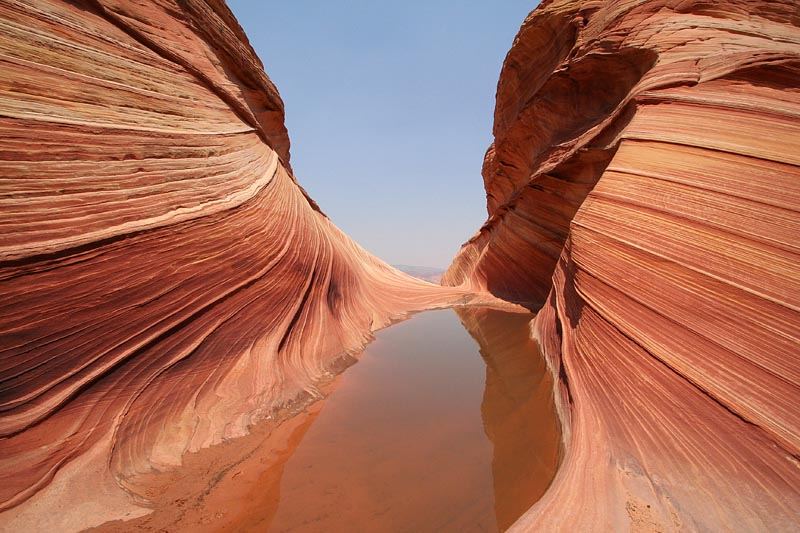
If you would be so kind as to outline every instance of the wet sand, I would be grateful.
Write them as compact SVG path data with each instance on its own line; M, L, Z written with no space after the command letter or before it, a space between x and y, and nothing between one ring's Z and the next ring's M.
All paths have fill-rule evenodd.
M276 427L255 428L252 435L187 457L185 467L136 482L148 487L157 507L151 515L130 522L107 524L102 530L281 531L493 531L506 529L545 492L557 469L560 435L552 400L552 381L541 356L528 335L529 316L482 308L425 312L379 333L354 365L323 388L326 398L285 414L289 419Z

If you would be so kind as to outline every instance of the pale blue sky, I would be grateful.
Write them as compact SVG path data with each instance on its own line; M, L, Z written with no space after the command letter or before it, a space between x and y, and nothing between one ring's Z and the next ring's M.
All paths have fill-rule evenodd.
M285 101L287 125L292 144L291 160L297 179L336 224L368 250L389 262L446 268L462 243L486 220L485 199L480 172L484 152L490 142L495 91L501 64L524 18L536 6L535 0L417 0L391 3L371 0L289 0L283 1L227 0Z

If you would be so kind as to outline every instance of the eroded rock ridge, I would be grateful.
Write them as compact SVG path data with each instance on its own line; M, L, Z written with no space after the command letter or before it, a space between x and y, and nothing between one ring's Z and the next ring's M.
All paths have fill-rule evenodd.
M540 309L531 331L541 344L558 382L557 402L563 425L565 452L559 473L544 498L516 523L532 530L706 530L789 531L800 523L800 267L800 12L795 1L546 1L526 19L506 59L498 85L494 135L483 169L489 219L463 248L444 277L444 283L481 290Z
M339 231L305 194L292 175L281 99L232 14L221 0L0 1L0 457L0 525L11 530L68 530L143 513L146 499L130 482L137 474L180 464L182 454L244 434L248 426L299 395L316 395L314 384L342 354L359 350L373 330L410 311L460 300L465 291L441 288L413 279L377 260Z

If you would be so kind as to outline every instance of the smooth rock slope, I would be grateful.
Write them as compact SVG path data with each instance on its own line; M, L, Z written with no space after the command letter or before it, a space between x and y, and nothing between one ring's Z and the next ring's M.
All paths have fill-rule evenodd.
M0 529L65 531L145 512L146 497L130 481L136 474L179 464L183 454L246 433L248 426L299 395L316 395L314 384L342 354L360 349L373 331L410 311L462 300L466 291L436 287L407 276L377 260L340 232L305 194L292 175L281 99L233 16L222 1L0 0L0 512Z
M791 531L800 526L800 180L800 9L796 1L546 1L526 19L505 61L498 87L493 140L483 168L489 218L479 232L464 246L444 277L444 283L490 292L541 310L532 325L558 383L557 405L562 417L565 452L559 473L545 496L516 523L517 528L544 531L628 530Z

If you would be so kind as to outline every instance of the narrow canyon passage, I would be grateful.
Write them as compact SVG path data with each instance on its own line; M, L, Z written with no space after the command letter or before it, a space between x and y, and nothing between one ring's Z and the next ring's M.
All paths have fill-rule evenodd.
M380 332L354 365L335 379L327 396L275 429L248 458L228 470L196 503L177 502L185 508L178 513L174 501L139 522L141 527L185 531L503 531L543 495L556 473L561 436L552 398L552 380L540 352L528 334L531 315L487 308L470 307L425 312Z
M393 267L347 235L306 191L302 172L294 173L282 99L244 30L223 0L0 0L0 531L211 531L499 529L518 531L796 531L800 530L800 48L798 0L543 0L521 23L498 77L491 137L481 170L488 216L434 285ZM325 149L305 156L341 173L370 175L356 188L328 178L359 224L374 230L391 217L364 208L380 204L370 185L378 179L435 205L400 217L426 225L420 241L429 241L438 220L455 223L438 205L455 204L469 175L445 168L459 179L442 194L426 183L446 174L432 166L419 183L363 170L377 151L336 129L347 150ZM396 124L382 120L364 130L389 140L392 156L409 161L422 153L390 138ZM329 98L329 84L359 85L331 62L324 106L346 108L344 99ZM431 90L413 67L395 71L415 84L405 95L422 100ZM356 48L383 62L372 41L387 33L382 23ZM436 121L457 132L460 125L431 118L404 121L414 135ZM293 33L290 59L317 77L292 46L303 38ZM446 91L460 114L472 116L472 107ZM355 115L381 116L356 98ZM449 147L435 142L422 145L434 155ZM486 306L520 310L515 316L488 310ZM313 122L339 123L316 111ZM280 23L271 11L267 32Z

